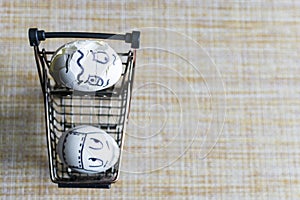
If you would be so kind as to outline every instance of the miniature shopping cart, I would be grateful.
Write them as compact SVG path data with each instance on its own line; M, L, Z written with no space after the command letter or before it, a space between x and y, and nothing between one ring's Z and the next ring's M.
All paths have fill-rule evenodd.
M46 129L50 174L51 180L60 187L110 188L111 184L117 181L120 169L120 160L111 168L103 172L92 174L81 173L72 170L58 159L58 155L56 151L56 147L60 136L69 129L79 125L91 125L100 128L105 131L114 138L120 148L120 156L123 147L125 130L128 117L132 89L134 76L135 60L135 49L139 48L139 42L140 32L136 31L124 34L89 33L77 32L47 32L34 28L30 28L28 33L30 45L33 46L37 69L44 98ZM50 38L87 38L111 40L120 40L131 44L131 49L124 53L118 53L122 61L122 75L119 81L113 86L107 89L91 93L77 92L64 87L58 87L54 80L49 73L50 60L55 51L49 51L44 48L40 49L40 42Z

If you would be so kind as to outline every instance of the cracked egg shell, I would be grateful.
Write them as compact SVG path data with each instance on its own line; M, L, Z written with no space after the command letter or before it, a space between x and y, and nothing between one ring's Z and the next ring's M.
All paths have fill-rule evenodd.
M65 86L65 87L79 91L90 92L101 90L111 87L120 79L122 72L122 61L116 52L106 43L102 41L90 40L78 40L66 44L59 48L54 54L51 60L50 67L50 74L55 80L57 84Z

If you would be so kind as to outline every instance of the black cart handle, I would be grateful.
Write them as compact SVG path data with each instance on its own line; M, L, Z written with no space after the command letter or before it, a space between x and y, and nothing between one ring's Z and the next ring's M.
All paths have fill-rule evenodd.
M78 32L46 32L43 30L39 30L36 28L30 28L28 32L29 40L31 46L37 46L41 43L39 42L42 41L46 40L46 38L89 38L102 39L119 40L123 40L127 43L131 43L131 48L135 48L135 49L139 48L140 38L140 31L132 31L132 33L121 34L101 33Z

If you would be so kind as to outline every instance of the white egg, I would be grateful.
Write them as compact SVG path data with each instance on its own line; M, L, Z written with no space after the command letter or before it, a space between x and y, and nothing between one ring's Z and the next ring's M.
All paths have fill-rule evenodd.
M61 161L73 170L83 173L97 173L105 171L115 165L119 159L120 153L120 149L117 144L115 140L108 134L104 131L98 128L92 126L82 125L69 130L61 136L57 145L57 152Z
M75 90L87 92L102 90L112 86L120 79L122 72L122 61L116 52L106 43L102 41L90 40L80 40L65 44L56 51L51 60L50 69L50 73L57 83L64 86Z

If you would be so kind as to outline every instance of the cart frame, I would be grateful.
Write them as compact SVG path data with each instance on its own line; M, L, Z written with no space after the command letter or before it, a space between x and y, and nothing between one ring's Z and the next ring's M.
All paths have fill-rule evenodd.
M124 140L124 136L128 119L134 77L135 61L136 53L135 49L139 48L140 31L132 31L132 33L120 34L77 32L47 32L34 28L30 28L28 32L29 42L34 49L34 54L41 87L43 92L47 142L50 176L51 180L60 187L83 188L110 188L111 184L118 180ZM63 87L57 85L49 73L49 69L51 61L50 58L55 51L40 50L39 46L41 42L49 38L80 38L114 40L126 41L124 43L131 43L131 49L126 53L118 53L122 60L123 72L121 77L117 84L107 89L94 92L82 92L76 91ZM120 156L119 160L112 168L100 173L92 174L87 174L76 172L69 168L59 160L56 150L56 146L59 138L65 131L79 125L91 125L102 129L112 136L120 147Z

